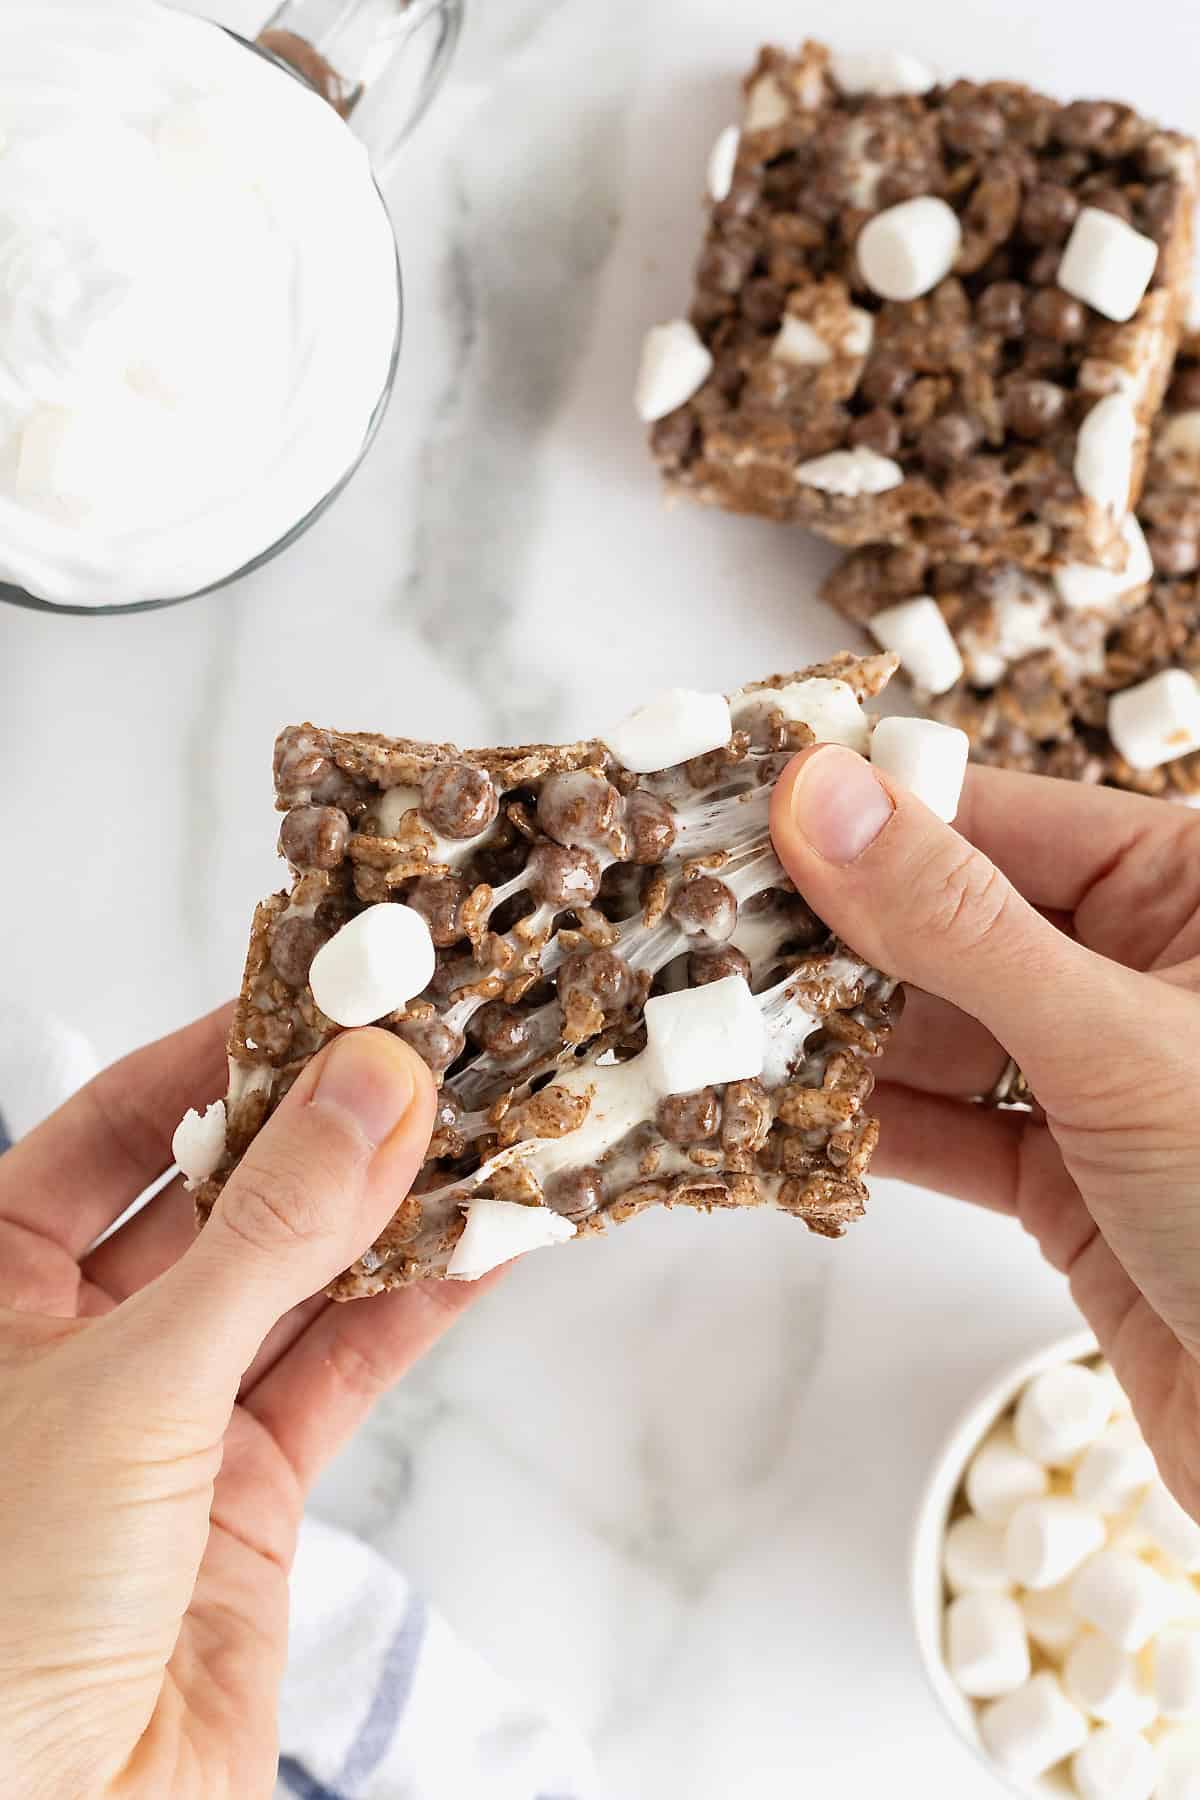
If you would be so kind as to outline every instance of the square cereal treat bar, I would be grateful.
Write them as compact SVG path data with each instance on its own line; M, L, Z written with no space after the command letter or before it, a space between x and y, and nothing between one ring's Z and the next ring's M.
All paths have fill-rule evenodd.
M1130 556L1122 575L1077 564L1049 574L1002 562L985 567L935 557L918 548L868 547L849 554L823 585L823 597L897 654L922 706L932 717L967 731L974 761L1071 778L1105 782L1153 794L1200 795L1200 488L1200 340L1189 340L1180 353L1166 404L1155 423L1139 517L1125 523Z
M770 847L767 816L772 783L796 748L828 739L868 752L873 721L863 707L894 671L894 657L842 658L723 697L673 691L598 741L463 753L452 746L295 726L280 733L274 758L281 850L291 865L292 885L258 907L229 1047L228 1100L180 1127L175 1150L204 1219L239 1157L308 1059L342 1027L380 1021L415 1048L440 1081L437 1130L416 1186L371 1250L330 1289L335 1298L352 1298L428 1276L472 1277L526 1248L603 1230L655 1203L708 1208L772 1204L831 1237L862 1213L876 1126L866 1110L876 1055L904 998L896 983L839 943L793 889Z
M1012 82L942 84L910 57L837 57L811 41L795 56L765 48L747 82L744 122L718 139L709 171L711 207L690 318L653 329L645 343L636 399L669 493L808 527L842 544L918 545L932 555L1043 566L1062 560L1123 567L1122 521L1141 491L1148 427L1161 402L1178 341L1189 272L1197 153L1192 142L1106 100L1061 105Z

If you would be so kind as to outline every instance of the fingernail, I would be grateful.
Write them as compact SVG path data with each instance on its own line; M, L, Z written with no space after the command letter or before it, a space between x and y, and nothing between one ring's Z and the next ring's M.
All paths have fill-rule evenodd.
M335 1039L322 1060L317 1084L310 1103L338 1111L351 1119L372 1146L381 1146L407 1115L416 1093L413 1053L396 1038L378 1028L347 1032Z
M866 850L886 825L893 812L893 802L868 762L850 749L828 745L805 761L794 783L791 796L792 821L812 849L826 861L838 865L851 863Z

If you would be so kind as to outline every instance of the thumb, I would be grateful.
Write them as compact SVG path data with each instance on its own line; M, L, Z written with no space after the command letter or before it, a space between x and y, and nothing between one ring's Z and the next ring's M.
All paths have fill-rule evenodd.
M1043 919L989 860L911 794L891 783L854 751L826 744L801 754L786 769L772 798L771 831L779 858L806 901L863 959L950 1002L980 1021L1017 1060L1043 1105L1053 1111L1053 1096L1084 1099L1096 1076L1098 1045L1112 1045L1116 1025L1131 1017L1131 972L1092 953Z
M434 1121L436 1091L427 1066L408 1046L387 1031L371 1028L342 1034L306 1067L232 1174L196 1241L174 1267L112 1315L124 1335L143 1336L159 1378L229 1408L242 1376L270 1328L295 1305L314 1294L358 1257L379 1233L412 1185L428 1145Z

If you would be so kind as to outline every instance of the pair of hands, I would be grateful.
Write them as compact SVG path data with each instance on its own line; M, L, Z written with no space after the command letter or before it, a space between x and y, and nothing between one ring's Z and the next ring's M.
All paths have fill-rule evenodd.
M87 1246L170 1161L170 1134L185 1107L224 1088L221 1013L117 1064L0 1161L0 1768L27 1800L248 1800L271 1793L277 1752L271 1731L286 1648L287 1576L306 1489L371 1406L485 1286L430 1283L343 1308L312 1296L376 1237L418 1169L433 1121L434 1093L426 1068L392 1035L372 1029L343 1035L303 1073L228 1184L206 1229L193 1241L190 1200L175 1182L131 1226L88 1256ZM772 828L781 858L813 908L864 956L915 985L874 1101L885 1127L875 1169L1013 1213L1062 1271L1129 1393L1168 1484L1200 1515L1200 817L1155 801L987 770L972 770L955 832L849 752L824 745L797 758L775 793ZM992 1086L1011 1052L1041 1102L1032 1118L964 1104Z

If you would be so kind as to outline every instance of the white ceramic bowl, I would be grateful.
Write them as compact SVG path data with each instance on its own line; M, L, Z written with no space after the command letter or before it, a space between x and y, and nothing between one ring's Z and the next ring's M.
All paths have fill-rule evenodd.
M979 1734L971 1701L957 1688L946 1668L943 1653L943 1618L945 1595L941 1564L943 1544L950 1511L973 1453L1032 1377L1055 1365L1095 1357L1100 1350L1092 1333L1084 1331L1058 1341L1006 1370L977 1397L950 1433L924 1493L913 1538L910 1575L910 1594L917 1642L924 1670L942 1712L966 1743L986 1765L1000 1787L1024 1800L1060 1800L1075 1793L1071 1784L1056 1772L1029 1785L1015 1782L987 1753Z

